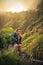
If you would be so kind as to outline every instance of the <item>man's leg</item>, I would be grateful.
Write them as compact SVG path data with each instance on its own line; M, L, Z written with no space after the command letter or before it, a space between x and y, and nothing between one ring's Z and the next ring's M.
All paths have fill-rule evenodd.
M18 48L19 55L21 55L22 51L21 48L21 44L17 44Z
M17 44L15 42L13 49L14 47L14 53L18 52L17 51L17 47L18 48Z

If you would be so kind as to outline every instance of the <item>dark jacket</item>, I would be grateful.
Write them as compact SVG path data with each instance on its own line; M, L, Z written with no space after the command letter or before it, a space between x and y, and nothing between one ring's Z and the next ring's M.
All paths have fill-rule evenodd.
M15 43L20 44L21 44L21 41L22 37L17 35L15 31L14 36Z

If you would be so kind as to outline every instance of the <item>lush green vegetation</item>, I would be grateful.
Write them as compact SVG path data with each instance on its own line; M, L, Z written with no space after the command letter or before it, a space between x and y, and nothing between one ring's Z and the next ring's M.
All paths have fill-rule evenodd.
M30 54L30 56L35 57L33 58L41 59L42 58L43 60L43 33L42 35L43 31L41 34L41 30L40 32L35 32L37 33L31 34L29 37L27 32L27 34L24 35L26 36L22 36L26 38L25 39L23 42L23 50ZM23 39L24 39L24 38L23 37Z
M6 50L6 45L8 42L9 40L11 45L12 41L13 39L14 41L13 35L14 31L18 28L19 28L19 27L23 29L22 43L22 50L29 54L30 56L30 57L41 60L43 59L43 12L42 7L43 9L42 5L42 1L40 5L39 3L39 6L36 8L39 10L36 11L32 10L18 13L14 13L8 12L10 13L6 12L8 13L1 13L0 16L0 65L27 65L25 64L30 65L34 65L34 63L31 63L29 58L28 61L26 58L25 60L23 56L19 57L18 54L17 49L16 51L16 47L14 51L14 47L13 49L12 46L9 46L8 50L7 48ZM37 64L36 62L35 64Z

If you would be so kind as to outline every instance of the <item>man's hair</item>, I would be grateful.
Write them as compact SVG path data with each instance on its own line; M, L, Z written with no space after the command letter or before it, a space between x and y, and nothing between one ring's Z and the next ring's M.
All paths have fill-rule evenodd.
M23 29L19 28L15 31L21 30Z

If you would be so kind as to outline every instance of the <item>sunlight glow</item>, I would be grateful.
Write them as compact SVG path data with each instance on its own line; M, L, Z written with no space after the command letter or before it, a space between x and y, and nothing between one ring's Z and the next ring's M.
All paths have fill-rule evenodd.
M20 7L8 9L7 12L19 12L27 10L22 6L18 6Z

